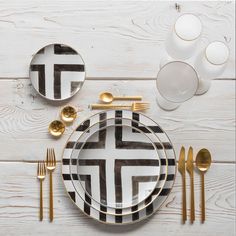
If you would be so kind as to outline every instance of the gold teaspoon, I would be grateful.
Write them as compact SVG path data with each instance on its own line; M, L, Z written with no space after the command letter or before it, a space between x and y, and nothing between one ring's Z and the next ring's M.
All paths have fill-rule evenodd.
M202 204L201 213L202 215L201 220L203 224L205 220L205 197L204 180L204 175L205 173L209 168L211 164L211 156L210 152L206 149L201 149L198 153L196 157L196 166L200 172L201 176L201 200Z
M108 92L104 92L99 95L99 99L104 103L110 103L115 100L142 100L142 96L114 96L110 93Z

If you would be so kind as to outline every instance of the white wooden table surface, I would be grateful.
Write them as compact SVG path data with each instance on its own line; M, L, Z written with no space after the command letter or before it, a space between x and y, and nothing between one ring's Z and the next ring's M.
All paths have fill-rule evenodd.
M151 235L222 235L235 236L235 67L235 16L234 11L235 5L234 1L218 2L179 2L180 10L175 10L175 2L144 2L78 1L0 0L0 235ZM206 177L206 222L202 225L200 221L200 209L199 205L200 193L199 174L195 174L196 221L193 226L189 222L185 225L181 225L181 181L178 173L173 190L162 208L147 220L137 224L119 227L101 224L87 217L77 209L67 196L60 175L60 159L65 142L77 124L95 112L88 109L88 104L96 102L98 93L106 90L111 91L115 94L143 95L144 99L151 102L151 109L146 113L161 125L170 137L177 153L182 145L193 146L195 154L202 146L207 148L212 152L213 163ZM185 12L193 12L200 17L204 25L204 30L199 48L214 40L223 40L229 45L231 52L230 61L224 74L214 80L208 93L193 98L173 112L167 112L160 109L155 103L155 76L158 71L159 60L162 56L165 37L176 17ZM60 109L64 104L53 105L38 96L32 88L28 76L28 67L33 54L41 47L54 42L66 43L79 51L85 60L88 79L79 93L68 102L83 109L74 125L68 128L61 139L55 141L47 134L47 126L51 120L58 118ZM38 222L39 184L36 178L36 161L45 159L46 147L55 147L58 163L54 179L55 219L53 223L48 222L48 177L45 182L45 218L43 222ZM187 183L189 195L189 178Z

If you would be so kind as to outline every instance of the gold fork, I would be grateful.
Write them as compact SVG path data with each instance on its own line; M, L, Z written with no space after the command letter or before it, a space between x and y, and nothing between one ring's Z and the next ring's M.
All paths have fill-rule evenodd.
M139 102L135 102L129 105L124 105L120 104L122 105L108 104L91 104L90 107L92 109L122 109L136 111L140 111L145 110L150 108L149 103Z
M56 162L55 153L53 148L49 148L47 149L46 166L50 176L50 212L49 210L50 217L50 221L53 221L53 187L52 174L56 167Z
M46 170L44 161L40 161L42 162L38 162L37 175L38 180L39 178L40 184L40 207L39 218L41 222L43 219L43 181L45 178L46 174Z

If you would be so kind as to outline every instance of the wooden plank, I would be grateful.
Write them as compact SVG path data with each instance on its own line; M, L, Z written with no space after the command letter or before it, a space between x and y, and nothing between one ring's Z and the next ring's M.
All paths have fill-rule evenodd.
M157 106L155 99L155 94L156 90L154 81L86 81L82 90L67 103L80 107L83 111L79 113L79 117L73 125L68 127L61 139L57 140L50 137L47 130L49 123L53 120L59 118L60 109L65 104L52 104L41 98L37 95L30 85L29 80L25 79L23 80L2 80L0 83L0 90L2 94L0 101L0 149L1 151L0 160L38 160L45 156L45 152L46 148L51 146L56 148L59 157L61 154L67 139L77 125L85 119L99 111L90 111L87 105L97 102L97 97L100 92L105 91L110 91L115 94L134 95L143 95L144 100L151 102L151 109L145 113L158 122L168 134L173 143L177 154L182 145L188 146L192 145L196 151L203 147L208 148L212 153L214 161L223 161L230 162L235 161L235 81L231 80L225 81L213 81L211 89L204 95L195 97L184 104L177 110L170 112L164 111Z
M219 40L227 43L231 52L228 68L220 77L235 78L235 11L235 1L214 1L210 2L204 1L181 1L179 12L175 7L175 1L112 1L71 1L60 0L46 1L42 4L40 0L31 0L13 1L0 1L0 49L1 53L0 60L0 77L27 77L29 65L33 55L42 47L50 43L61 42L74 47L81 54L85 61L88 77L94 77L155 78L159 68L159 63L164 54L164 42L177 17L182 14L191 12L199 16L203 24L203 32L198 52L211 41Z
M0 205L0 229L1 235L42 235L50 232L50 235L90 235L94 234L99 235L119 234L126 235L153 235L154 231L161 235L199 235L199 231L203 235L222 235L233 236L235 224L235 177L235 164L213 164L210 169L205 178L206 186L206 220L205 224L200 224L200 208L199 204L200 194L200 178L196 172L195 176L196 221L192 226L188 221L185 226L181 224L181 179L178 173L174 187L170 195L162 208L148 220L137 224L119 227L110 226L99 223L81 213L71 201L65 192L60 173L60 165L58 165L54 177L54 207L55 219L53 223L48 223L49 188L47 175L44 185L44 214L45 218L43 222L38 222L39 188L39 184L36 178L36 163L6 163L0 162L0 194L1 198ZM187 174L187 201L189 198L189 179ZM189 210L190 204L188 200L187 204Z

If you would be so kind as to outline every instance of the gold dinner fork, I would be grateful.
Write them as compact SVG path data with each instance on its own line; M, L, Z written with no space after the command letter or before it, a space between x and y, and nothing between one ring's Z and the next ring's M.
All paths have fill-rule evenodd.
M47 149L46 166L50 176L50 212L49 210L50 217L50 221L53 221L53 187L52 174L56 167L56 162L55 153L53 148L49 148Z
M92 110L97 109L101 110L103 109L107 110L105 109L122 109L136 111L141 111L149 109L150 107L149 103L141 102L134 102L129 105L125 105L119 104L121 105L111 104L91 104L90 107Z
M37 176L38 180L39 178L40 184L40 207L39 218L41 222L43 219L43 181L45 178L46 174L46 170L44 161L40 161L39 163L38 161Z

